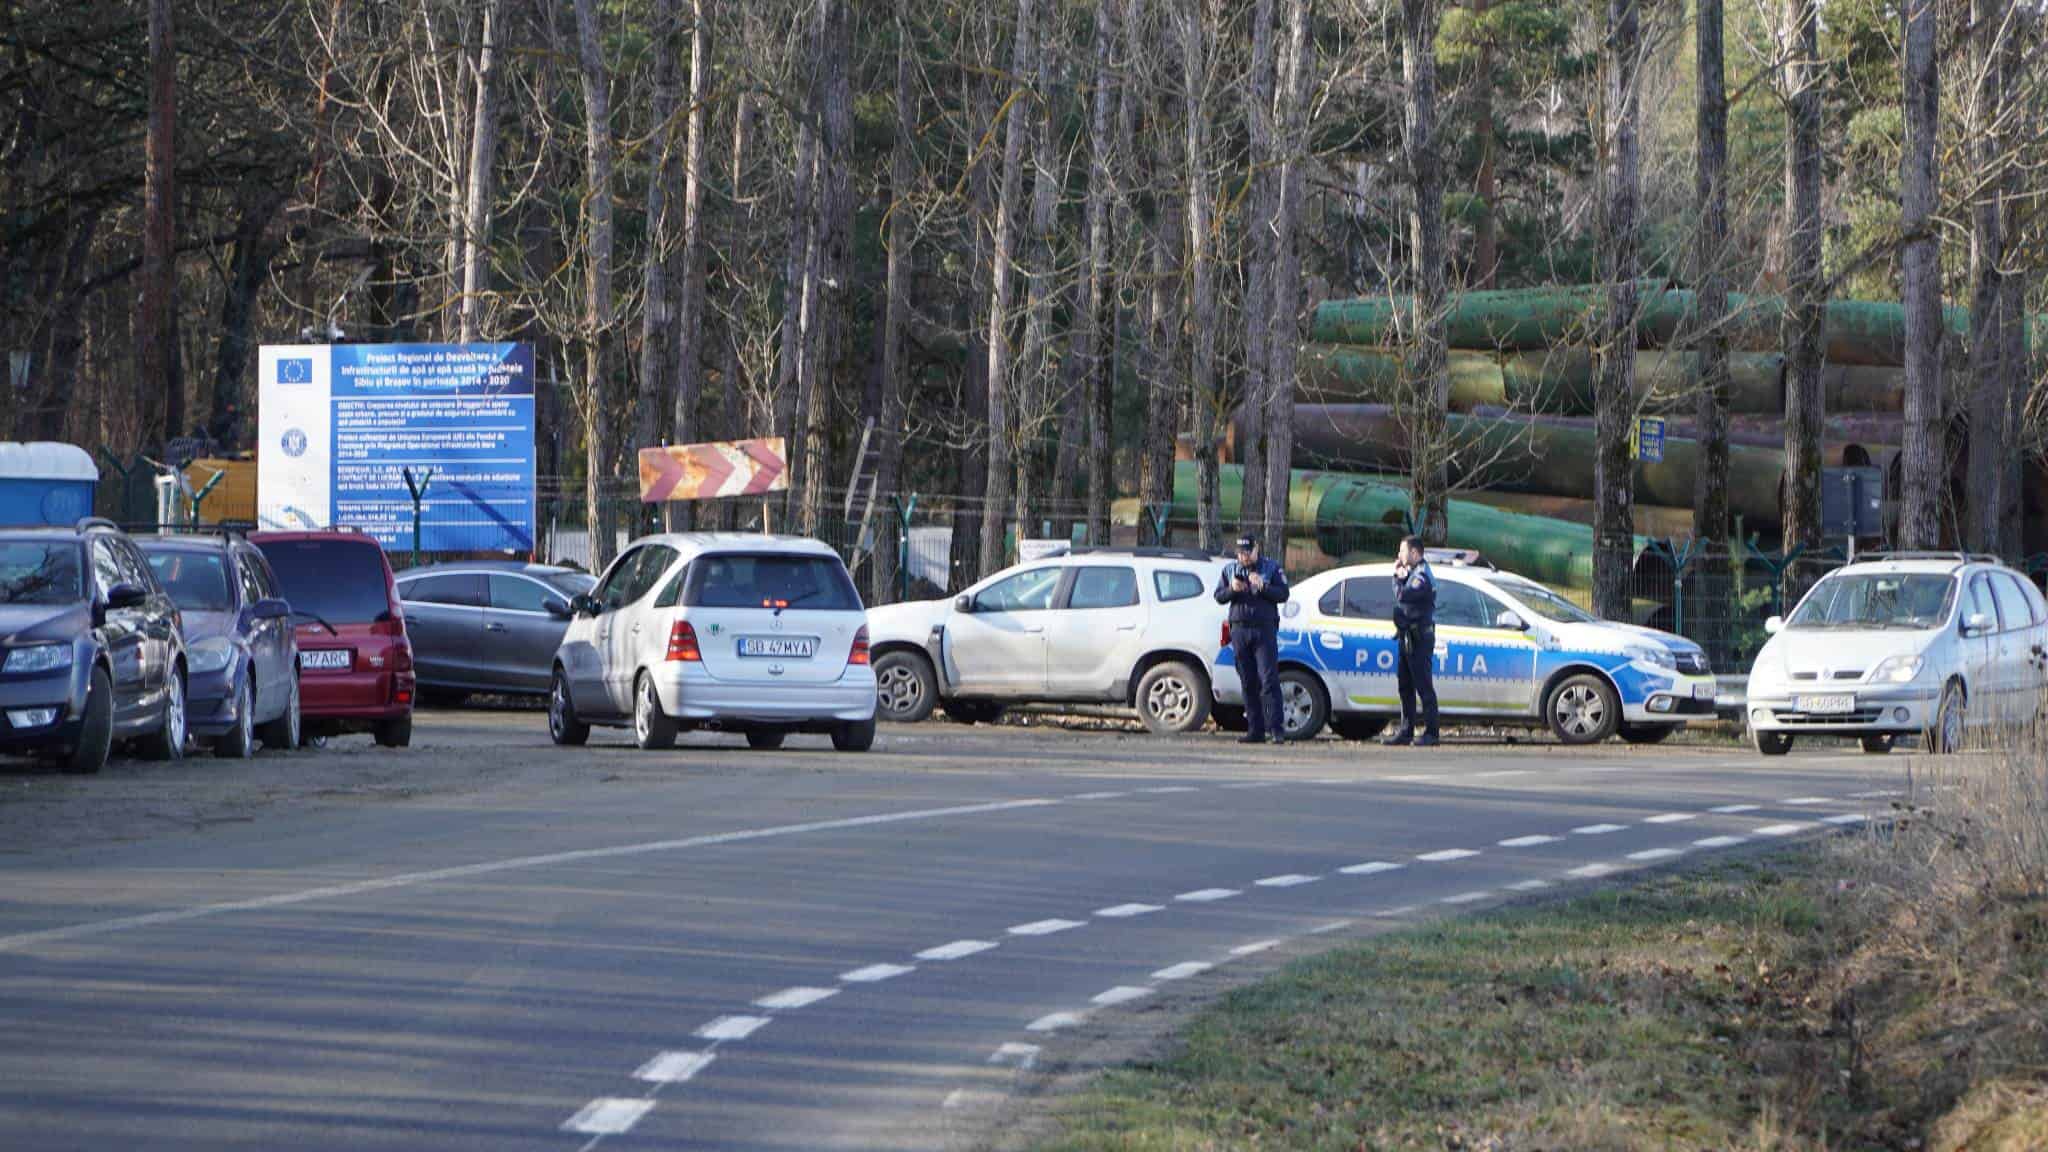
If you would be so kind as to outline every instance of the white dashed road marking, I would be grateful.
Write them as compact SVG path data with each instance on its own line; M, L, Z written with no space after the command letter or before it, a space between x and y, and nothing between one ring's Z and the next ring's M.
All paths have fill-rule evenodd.
M1392 782L1433 782L1444 778L1442 774L1409 774L1384 777L1384 780Z
M1252 781L1248 782L1237 782L1220 785L1222 789L1237 790L1249 790L1264 789L1283 786L1286 782L1282 781Z
M1091 997L1091 1002L1099 1006L1109 1007L1135 1001L1151 995L1152 989L1143 987L1129 986L1117 986Z
M1545 889L1551 887L1550 882L1540 879L1531 879L1510 884L1506 887L1514 891L1533 891Z
M1034 1066L1041 1051L1040 1045L1015 1042L1005 1042L990 1056L988 1063L1014 1066L1021 1070L1027 1070Z
M1634 861L1645 862L1671 859L1684 855L1683 849L1655 848L1627 854L1627 858Z
M1500 770L1483 772L1474 774L1474 779L1496 779L1517 777L1531 774L1531 770Z
M997 943L970 939L957 941L924 950L915 954L917 959L928 961L945 961L965 958L997 947Z
M1462 849L1447 849L1418 855L1414 858L1419 861L1432 863L1453 861L1468 858L1479 855L1477 851Z
M1252 955L1269 950L1278 946L1282 942L1277 939L1269 939L1238 946L1230 949L1229 954L1234 957L1242 957Z
M1502 847L1515 848L1523 848L1543 845L1557 842L1561 839L1555 836L1543 835L1528 835L1499 841L1498 845Z
M1198 903L1213 902L1231 898L1240 894L1239 890L1223 888L1207 888L1175 895L1174 899L1179 902Z
M1381 861L1372 861L1344 867L1337 870L1341 873L1347 875L1371 875L1398 870L1404 866L1400 864Z
M640 1067L634 1074L634 1078L646 1082L665 1084L683 1083L692 1079L716 1058L713 1052L666 1051L659 1054Z
M1748 842L1748 837L1723 835L1705 838L1693 842L1693 846L1697 847L1714 849L1737 846Z
M770 1022L768 1017L734 1015L719 1017L697 1030L696 1036L710 1040L743 1040Z
M1865 813L1852 813L1822 818L1822 823L1833 825L1846 825L1866 822L1870 817Z
M1056 1012L1041 1017L1026 1025L1026 1032L1050 1032L1080 1024L1085 1020L1085 1014L1070 1012Z
M1905 795L1904 790L1890 789L1882 789L1849 794L1851 799L1870 799L1900 797Z
M1809 796L1787 799L1781 802L1789 806L1808 806L1832 803L1832 798Z
M1765 826L1754 830L1755 835L1770 837L1781 837L1791 835L1815 826L1809 823L1797 822L1790 822Z
M1658 825L1675 824L1691 821L1697 818L1697 813L1666 813L1646 818L1644 823Z
M1130 918L1162 910L1162 906L1142 903L1127 903L1096 910L1094 916L1115 919Z
M1070 799L1081 801L1103 800L1127 797L1130 793L1126 791L1099 791L1073 795Z
M839 980L850 983L873 983L888 980L915 971L914 966L881 963L863 967L841 974Z
M1576 827L1570 830L1573 834L1582 835L1601 835L1624 830L1627 826L1618 824L1603 823Z
M1570 870L1567 875L1577 878L1595 878L1607 875L1615 871L1615 866L1604 863L1594 863Z
M1285 874L1261 879L1255 882L1256 886L1271 888L1286 888L1304 885L1316 882L1320 877L1300 874Z
M563 1129L577 1134L597 1136L626 1134L655 1106L651 1099L601 1098L592 1101L563 1124Z
M1176 794L1197 792L1197 788L1190 786L1161 786L1140 789L1137 791L1147 794Z
M1341 919L1316 926L1307 930L1307 935L1322 935L1340 931L1351 926L1354 922L1349 919Z
M1483 890L1466 892L1443 898L1440 902L1449 905L1458 905L1478 902L1490 898L1491 892Z
M1188 978L1210 970L1214 966L1208 963L1191 961L1176 964L1151 973L1152 978L1162 980L1178 980Z
M1082 922L1054 918L1017 925L1007 929L1008 934L1019 936L1044 936L1084 926Z
M753 1001L756 1007L772 1010L800 1009L837 995L837 988L793 987Z
M1721 814L1725 815L1746 813L1760 810L1760 806L1753 804L1732 804L1712 808L1708 811L1714 814Z

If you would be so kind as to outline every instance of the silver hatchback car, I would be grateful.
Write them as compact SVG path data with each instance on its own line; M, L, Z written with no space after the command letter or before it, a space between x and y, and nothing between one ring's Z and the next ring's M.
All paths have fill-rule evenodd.
M550 696L550 733L557 744L582 744L592 724L630 726L639 748L670 747L680 732L700 728L743 733L753 748L777 748L790 732L827 734L841 751L866 751L874 740L876 696L864 606L842 562L830 548L811 539L743 534L669 534L638 539L609 566L592 591L571 603L571 621L556 654Z

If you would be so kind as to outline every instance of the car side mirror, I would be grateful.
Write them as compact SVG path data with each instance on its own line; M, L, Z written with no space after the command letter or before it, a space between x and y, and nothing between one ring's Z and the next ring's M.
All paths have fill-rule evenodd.
M542 609L551 617L557 619L569 619L572 614L572 607L569 602L556 598L551 597L543 600Z
M1990 615L1983 613L1971 613L1965 618L1962 631L1964 635L1976 635L1986 633L1994 629L1994 624Z
M107 607L112 610L133 609L141 606L148 600L148 591L135 583L123 582L115 584L108 590Z
M1528 625L1520 615L1510 610L1502 610L1495 619L1494 624L1496 628L1519 631L1527 630Z
M596 598L588 594L579 594L570 603L570 610L573 616L594 617L599 614L600 606Z
M962 613L971 614L975 612L974 598L969 594L962 594L955 601L955 609Z
M1782 616L1774 615L1767 618L1764 624L1764 631L1769 635L1775 635L1782 631L1784 626L1784 620Z
M279 598L264 598L251 606L251 616L253 620L263 621L290 618L292 611L287 601Z

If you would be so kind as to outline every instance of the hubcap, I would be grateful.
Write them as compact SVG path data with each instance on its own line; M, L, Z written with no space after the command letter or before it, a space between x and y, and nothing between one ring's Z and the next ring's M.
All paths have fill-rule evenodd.
M1960 747L1963 733L1963 706L1961 701L1952 690L1943 713L1942 732L1944 751L1954 751Z
M295 748L302 740L301 708L298 683L294 682L291 686L287 713L289 742Z
M549 719L551 732L558 736L566 729L566 708L565 687L558 676L553 686L550 696Z
M644 742L650 734L655 703L651 681L643 679L639 705L636 709L635 722L636 735Z
M248 749L253 741L253 704L248 687L245 683L240 691L238 703L238 721L237 725L238 737L243 748Z
M1179 678L1169 676L1158 679L1150 686L1147 697L1147 708L1154 717L1169 725L1176 725L1184 722L1193 710L1193 693Z
M168 690L169 700L165 724L168 741L174 749L183 747L185 739L185 718L183 680L175 675L171 678Z
M1583 735L1598 730L1604 721L1604 702L1599 693L1587 685L1573 685L1559 693L1553 708L1554 715L1561 729L1575 735Z
M1313 709L1310 691L1297 681L1283 681L1281 688L1283 722L1285 730L1289 733L1298 732L1305 729Z
M893 715L907 714L921 704L924 693L923 680L909 668L899 663L884 669L878 685L878 692L883 709Z

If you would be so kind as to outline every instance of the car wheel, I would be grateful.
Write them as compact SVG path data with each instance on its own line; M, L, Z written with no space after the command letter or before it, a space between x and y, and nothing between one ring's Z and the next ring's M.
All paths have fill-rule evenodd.
M1923 738L1923 747L1933 754L1947 754L1959 751L1963 745L1967 721L1967 697L1960 683L1951 680L1944 688L1933 724Z
M876 663L874 671L877 687L877 699L880 718L896 723L917 723L929 718L937 703L936 677L929 660L919 653L898 650L883 655Z
M1211 716L1220 731L1242 733L1248 730L1248 719L1244 708L1236 706L1216 704L1212 708Z
M1751 729L1751 738L1753 747L1758 754L1765 756L1784 756L1791 750L1793 743L1792 735L1780 732Z
M373 730L373 736L377 745L389 748L408 748L411 742L413 727L413 716L407 715L377 722Z
M1679 725L1671 724L1647 724L1623 723L1618 726L1618 733L1625 742L1638 745L1652 745L1660 743L1667 739L1678 730Z
M1328 722L1330 708L1327 692L1319 677L1301 668L1286 668L1279 673L1281 707L1284 735L1288 740L1310 740L1319 735Z
M551 738L557 746L580 746L586 744L591 728L579 720L574 709L566 676L562 670L557 669L554 674L549 697L548 725Z
M188 733L185 682L182 668L173 667L167 680L159 727L144 740L144 752L148 759L160 761L178 760L183 757Z
M1545 715L1554 734L1566 745L1596 744L1615 734L1620 721L1620 706L1614 691L1602 677L1589 673L1580 673L1567 678L1554 688L1545 707Z
M642 671L636 683L633 725L636 746L643 750L661 750L673 747L678 733L677 725L662 709L657 690L650 675Z
M840 725L832 731L832 742L835 749L842 752L866 752L872 747L876 734L876 719L872 717L866 720Z
M1390 722L1387 717L1355 715L1333 715L1329 725L1338 737L1350 741L1368 741L1380 735Z
M745 734L749 747L756 750L775 750L783 746L787 733L779 729L748 729Z
M1149 730L1159 735L1176 735L1196 731L1206 722L1211 702L1210 690L1206 677L1198 670L1181 661L1166 661L1154 666L1140 679L1136 692L1136 705L1141 718Z
M219 757L233 759L246 759L254 754L256 740L253 717L253 699L248 684L248 677L244 676L237 689L236 708L237 718L233 727L215 742L214 752Z
M1896 741L1896 736L1892 734L1882 734L1880 735L1867 735L1860 738L1861 750L1867 754L1878 755L1887 754L1892 751Z
M63 771L81 775L98 773L110 756L112 740L112 687L110 678L104 669L95 667L91 674L77 743L61 761Z
M941 708L948 719L961 724L993 723L1002 717L1004 706L993 701L977 700L949 700L942 703Z
M302 744L302 729L300 691L297 676L293 675L289 684L286 708L280 716L262 726L259 733L262 744L267 749L281 751L296 749Z

